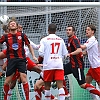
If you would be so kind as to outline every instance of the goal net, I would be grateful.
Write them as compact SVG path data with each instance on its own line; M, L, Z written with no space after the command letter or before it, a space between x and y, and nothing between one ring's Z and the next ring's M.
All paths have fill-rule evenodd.
M0 9L0 14L2 15L6 14L10 17L16 17L17 20L19 24L21 24L23 27L23 32L27 34L27 35L34 43L39 44L40 40L43 35L48 35L48 26L51 22L56 24L57 26L57 35L63 38L66 44L67 39L66 32L66 28L68 25L72 25L75 26L76 30L76 34L79 39L80 39L81 43L84 43L87 39L85 35L85 30L87 25L92 24L93 24L96 26L97 30L96 35L97 39L99 39L98 28L99 24L98 13L98 8L96 7L84 7L76 6L78 7L62 6L1 6ZM91 97L91 96L87 90L81 89L75 79L72 75L69 75L65 77L67 82L67 86L69 91L71 95L71 98L68 100L93 100ZM37 73L33 72L28 72L28 80L30 88L30 100L35 100L34 93L34 80L36 80L39 76ZM16 88L14 88L12 100L24 100L24 98L23 87L17 83ZM89 64L87 57L84 57L85 64L85 68L84 70L86 75L86 73L90 65ZM0 93L1 93L2 93L4 78L1 78L0 81L1 88L0 89ZM51 89L52 93L56 96L58 96L57 93L59 92L54 92L58 90L56 89ZM3 100L3 96L0 94L0 99L1 100ZM35 55L38 56L38 52L36 51L35 50ZM94 80L92 84L95 85L95 81ZM0 29L1 33L3 32L2 29ZM64 63L67 63L67 61L64 61ZM43 99L41 100L44 100L44 96ZM20 99L17 98L19 97ZM31 55L30 56L31 58Z

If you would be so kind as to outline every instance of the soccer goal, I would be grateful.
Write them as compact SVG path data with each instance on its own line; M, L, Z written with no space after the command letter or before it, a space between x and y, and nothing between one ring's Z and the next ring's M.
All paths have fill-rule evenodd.
M91 7L79 6L81 5L76 6L72 6L68 5L64 6L54 6L49 4L49 6L39 5L37 4L36 6L32 5L30 6L27 2L27 5L23 6L24 5L22 2L22 6L17 5L17 2L15 6L8 6L10 5L2 6L0 8L0 14L2 15L7 14L10 18L12 17L16 17L18 23L22 25L23 27L23 32L27 34L27 35L34 43L39 44L40 40L43 35L48 35L48 25L51 23L55 23L57 26L57 30L56 34L64 39L65 43L67 40L66 32L66 28L68 25L72 25L75 26L76 30L76 34L79 39L80 39L81 43L83 43L86 41L85 30L88 24L93 24L97 27L96 36L98 40L100 39L99 30L99 8L94 6L95 7L89 6ZM87 90L81 89L75 79L72 75L68 75L68 78L64 77L68 80L65 80L68 82L67 85L69 91L71 95L71 98L68 100L93 100L91 97L91 96ZM33 72L28 72L28 80L30 88L30 100L35 100L34 95L34 82L39 76L37 73ZM22 86L17 84L13 92L13 95L12 100L20 100L25 100ZM84 57L85 65L85 70L84 68L85 73L86 73L90 65L89 64L87 57ZM1 94L2 93L3 81L4 83L4 78L1 78L0 81L1 89L0 87L0 92ZM57 93L59 92L54 92L58 90L56 89L51 89L52 93L56 96L58 96ZM0 99L1 100L3 100L3 97L0 93ZM38 56L38 52L36 51L35 50L35 55ZM92 84L95 86L95 82L94 80ZM4 31L0 28L1 33ZM67 63L67 61L64 61L64 63ZM42 100L46 100L44 98L44 96ZM30 56L31 58L31 55ZM21 99L18 99L19 98Z

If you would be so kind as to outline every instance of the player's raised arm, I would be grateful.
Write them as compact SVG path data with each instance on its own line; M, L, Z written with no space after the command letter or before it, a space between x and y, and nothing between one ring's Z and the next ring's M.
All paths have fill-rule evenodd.
M34 60L38 63L38 59L35 57L34 50L30 44L29 43L28 47L31 53Z
M30 40L29 40L32 47L34 49L38 50L40 46L41 45L37 45Z
M43 45L44 40L42 39L40 42L40 47L38 51L39 52L39 56L44 57L44 43Z

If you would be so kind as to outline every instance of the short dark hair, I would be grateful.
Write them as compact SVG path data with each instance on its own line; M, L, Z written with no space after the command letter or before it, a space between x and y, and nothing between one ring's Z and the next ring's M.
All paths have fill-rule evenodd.
M72 31L75 31L75 27L73 25L69 25L66 27L72 27Z
M48 29L49 31L54 32L55 32L57 27L54 23L50 23L52 24L49 24Z
M93 32L94 30L94 34L96 31L96 27L92 24L87 26L88 27L90 27Z

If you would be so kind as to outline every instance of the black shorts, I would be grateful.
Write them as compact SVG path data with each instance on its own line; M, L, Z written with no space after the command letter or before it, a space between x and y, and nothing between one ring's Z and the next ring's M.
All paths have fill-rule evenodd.
M11 75L15 72L16 72L16 69L18 69L18 71L26 74L27 73L26 62L26 58L24 59L18 58L14 58L9 60L8 61L7 67L6 76L10 76Z
M73 75L76 79L79 85L81 85L85 83L85 79L84 70L84 65L83 63L83 68L80 68L76 65L73 69L71 63L66 63L68 64L64 64L64 75L66 75L73 74Z

